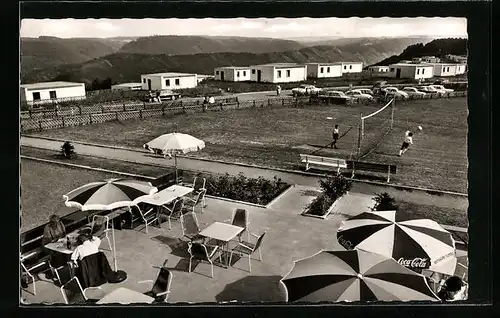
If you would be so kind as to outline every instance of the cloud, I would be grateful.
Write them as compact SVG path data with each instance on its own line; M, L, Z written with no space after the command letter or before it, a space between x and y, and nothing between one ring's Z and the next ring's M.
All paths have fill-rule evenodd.
M279 24L273 25L263 30L265 31L263 32L274 33L286 31L301 31L306 30L308 29L307 25L301 24L295 23L297 22L293 22L291 23L283 24Z

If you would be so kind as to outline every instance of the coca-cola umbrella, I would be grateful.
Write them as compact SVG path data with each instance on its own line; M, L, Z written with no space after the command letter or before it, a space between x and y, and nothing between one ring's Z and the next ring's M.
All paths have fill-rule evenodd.
M140 202L144 196L156 193L158 189L150 184L152 183L131 179L109 179L103 181L88 183L62 196L64 197L66 206L79 208L83 211L110 210L116 209L122 207L129 207ZM117 269L116 260L114 231L113 222L111 222L112 227L113 257L115 270Z
M322 251L310 257L294 262L293 268L280 282L285 286L287 302L301 301L308 302L333 301L438 301L437 297L431 289L424 276L402 266L394 260L381 255L360 250L353 250L349 251Z
M176 182L178 181L177 160L177 154L185 154L191 152L199 151L205 147L205 143L201 140L187 134L177 133L175 132L173 133L164 134L154 139L143 145L143 147L153 153L159 153L170 156L174 155L174 161L176 177Z
M439 266L455 255L455 243L451 234L434 221L426 219L400 221L396 220L396 211L375 211L362 213L345 221L340 227L337 233L338 242L346 249L360 249L393 258L401 264L415 271L420 272L424 269L432 270L435 266Z

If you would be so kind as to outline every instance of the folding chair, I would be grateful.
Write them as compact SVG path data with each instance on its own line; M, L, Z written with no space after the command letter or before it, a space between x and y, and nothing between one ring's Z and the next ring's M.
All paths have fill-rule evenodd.
M214 271L212 257L216 254L214 253L218 250L218 246L207 246L201 243L189 242L188 245L188 253L190 254L189 267L189 272L193 271L192 270L192 260L194 259L198 260L202 262L205 261L211 264L211 278L215 277L214 276Z
M247 232L247 240L250 241L249 222L248 212L246 209L236 208L235 208L232 213L232 218L229 220L225 220L225 222L229 222L230 221L232 225L238 226L244 228L244 231L241 232L238 236L240 243L241 241L241 235L245 232Z
M172 208L169 208L165 206L162 207L167 211L166 215L168 220L169 229L171 229L171 219L179 219L181 216L184 205L184 201L182 198L175 200L173 203Z
M148 234L148 225L149 225L155 222L158 222L158 224L161 228L161 225L158 217L159 215L158 211L155 212L155 208L153 207L150 208L145 211L147 212L143 212L141 208L137 205L135 205L139 213L139 217L134 218L132 208L128 209L132 215L131 223L133 224L134 221L139 220L143 222L144 222L145 226L146 234Z
M109 249L111 251L112 251L112 247L108 233L110 232L109 222L109 218L106 216L98 215L94 215L92 219L91 230L91 234L94 236L98 237L102 240L106 239L108 243Z
M169 296L171 292L170 290L173 277L173 275L166 267L167 259L162 266L159 271L157 277L155 281L151 280L146 280L137 282L140 284L145 283L153 283L152 289L144 294L149 296L155 298L155 302L167 302Z
M193 189L194 189L193 193L196 195L203 190L205 190L205 193L206 195L206 178L199 177L195 177L193 181ZM204 195L203 194L202 201L203 207L206 207L205 199L205 195Z
M187 238L191 241L202 239L204 239L205 238L199 235L200 231L200 229L198 221L195 213L191 212L187 212L189 213L181 214L180 218L183 237Z
M201 189L194 197L195 198L184 197L185 201L184 205L185 209L183 210L187 211L192 210L193 214L195 212L195 208L199 203L201 207L201 213L203 213L203 203L206 190L205 189Z
M22 271L27 277L31 278L33 285L33 294L36 295L36 280L34 274L35 270L42 272L46 271L50 269L52 273L56 278L59 284L61 284L60 276L56 268L53 267L50 262L50 255L47 255L41 258L34 263L29 265L26 264L29 259L37 255L36 251L25 255L20 255L20 263ZM44 265L48 268L43 269Z
M259 261L262 261L261 247L262 241L266 233L265 231L262 235L258 236L252 233L250 234L253 236L257 238L257 240L255 244L254 244L250 242L241 242L234 248L231 251L229 263L231 264L233 253L236 253L242 256L246 255L248 256L249 268L249 272L251 272L251 256L254 252L258 250L259 254Z
M85 292L90 289L96 289L101 290L101 287L89 287L84 290L81 285L77 277L76 276L72 278L60 288L63 298L66 304L79 304L94 303L98 301L97 299L90 299L86 296Z

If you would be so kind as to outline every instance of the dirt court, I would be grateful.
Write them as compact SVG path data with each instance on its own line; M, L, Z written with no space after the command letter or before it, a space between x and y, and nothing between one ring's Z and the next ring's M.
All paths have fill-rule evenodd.
M360 114L369 114L377 110L379 106L371 105L340 106L336 105L309 105L299 108L278 107L274 108L254 108L229 111L199 113L121 122L110 122L101 124L44 131L35 135L78 141L137 147L162 134L176 131L192 135L205 141L207 148L191 156L276 167L297 169L301 166L299 154L308 154L318 150L308 144L326 145L331 141L331 132L334 124L339 124L342 133L352 128L338 143L340 150L326 149L316 152L317 155L345 158L355 157L357 152L358 128ZM393 183L467 193L467 98L431 99L430 100L396 101L393 128L369 155L363 161L396 164L399 172L390 179ZM365 122L366 141L375 141L387 126L386 120L389 113L385 111ZM406 129L415 131L418 125L423 126L423 131L415 133L414 143L408 152L401 157L397 156Z

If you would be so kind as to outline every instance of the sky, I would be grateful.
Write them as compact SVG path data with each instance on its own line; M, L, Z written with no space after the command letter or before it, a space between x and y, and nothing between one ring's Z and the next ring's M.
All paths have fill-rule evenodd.
M128 36L132 37L158 35L199 35L285 38L302 37L397 37L420 36L443 37L467 37L467 23L465 18L300 18L294 19L280 18L268 19L264 18L256 19L237 18L231 19L205 19L22 19L20 33L21 37L53 36L62 38L81 37L107 37Z

